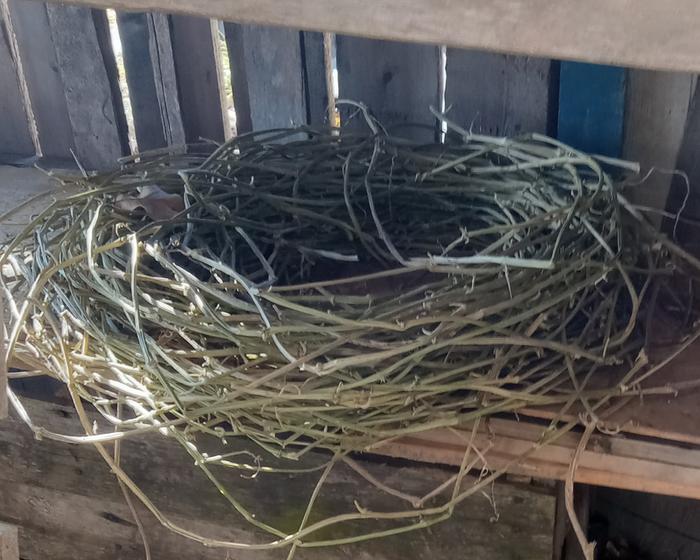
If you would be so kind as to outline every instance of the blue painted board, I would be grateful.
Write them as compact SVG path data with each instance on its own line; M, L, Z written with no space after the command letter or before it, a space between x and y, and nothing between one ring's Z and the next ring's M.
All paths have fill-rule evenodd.
M558 125L558 138L564 142L584 151L619 158L622 149L625 103L626 70L620 67L574 62L561 62L560 71Z

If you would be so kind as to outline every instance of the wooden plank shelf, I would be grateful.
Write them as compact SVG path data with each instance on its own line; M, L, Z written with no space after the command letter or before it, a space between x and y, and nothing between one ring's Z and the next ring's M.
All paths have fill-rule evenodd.
M500 0L488 2L481 0L359 0L352 2L340 0L204 0L194 3L189 0L70 0L69 3L126 10L170 12L203 16L244 23L285 26L304 30L331 31L351 35L434 44L561 59L579 60L624 66L700 72L700 35L697 30L700 19L700 3L695 0L677 0L671 4L654 0L588 0Z
M659 494L700 499L700 448L682 446L669 441L657 442L631 437L628 433L618 436L595 434L582 454L575 475L575 482ZM543 479L566 480L572 459L581 435L573 431L551 443L541 444L546 427L525 420L490 419L476 435L472 443L484 456L474 467L497 471L507 468L507 473ZM462 427L458 430L441 429L429 431L400 439L377 448L376 452L394 457L457 466L463 461L466 443L470 441L471 430Z
M19 526L22 557L31 560L49 558L53 560L143 558L143 548L133 519L113 474L92 447L38 439L14 413L0 425L0 521ZM359 557L381 560L435 557L451 558L451 550L468 550L479 560L500 560L504 558L546 559L551 557L556 496L552 488L501 481L488 491L493 497L477 493L460 505L449 520L414 535L399 535L336 548L304 549L298 556L306 560L324 560ZM125 438L122 443L121 466L169 519L200 534L246 542L269 540L243 520L201 470L194 466L190 456L172 439L154 435ZM318 479L318 472L296 475L265 473L245 480L233 469L216 469L216 475L242 504L253 509L263 521L290 531L298 527L309 496ZM349 467L340 465L332 470L316 503L323 516L357 510L353 502L382 511L404 510L412 506L376 489ZM380 459L361 463L366 472L387 485L421 497L453 475L434 465L392 464ZM134 498L154 559L176 558L220 560L229 556L222 549L206 547L170 532ZM80 434L81 430L74 408L23 398L23 403L34 422L62 433ZM231 551L230 558L277 560L286 557L287 549L252 551ZM248 449L260 453L242 438L231 438L227 447L229 451ZM314 466L325 459L310 451L294 467ZM494 526L492 498L497 503L498 521ZM464 487L477 479L466 478Z
M642 397L633 391L629 397L614 404L602 418L608 428L612 430L619 430L627 435L653 438L683 444L700 445L700 371L698 367L700 356L700 341L693 344L665 367L657 372L642 385L646 388L654 387L661 389L664 393ZM555 417L559 412L558 408L541 407L521 411L526 416L548 420ZM581 410L575 406L564 416L563 420L575 420Z

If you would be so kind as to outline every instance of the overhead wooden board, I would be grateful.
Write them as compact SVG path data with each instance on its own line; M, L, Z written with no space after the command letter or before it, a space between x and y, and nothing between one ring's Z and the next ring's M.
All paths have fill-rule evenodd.
M193 14L237 22L288 26L307 30L332 31L352 35L436 44L520 54L649 68L700 71L700 35L697 30L700 19L700 3L695 0L676 0L672 3L655 0L555 0L461 0L358 0L351 2L342 0L214 0L70 0L76 4L143 11L158 11Z

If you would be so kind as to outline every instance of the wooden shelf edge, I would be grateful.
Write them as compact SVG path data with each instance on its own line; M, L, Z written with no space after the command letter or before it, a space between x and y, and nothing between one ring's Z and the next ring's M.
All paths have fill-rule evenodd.
M621 435L613 436L596 434L582 454L576 473L575 481L580 483L696 499L700 499L700 448L686 448L671 442L646 441ZM578 444L579 434L571 433L546 446L538 444L545 428L530 423L496 419L488 428L488 432L478 431L473 444L483 453L486 463L479 461L475 468L486 467L494 472L509 465L508 473L546 479L566 480L571 459ZM398 458L456 466L461 464L470 432L466 430L432 430L414 436L395 440L372 450L372 453Z
M651 441L622 434L613 436L595 432L580 458L575 480L580 483L697 499L700 499L700 446L684 446L668 441ZM483 466L494 472L508 467L509 474L545 479L565 480L575 451L580 441L580 433L570 432L545 445L540 444L547 430L545 425L499 418L492 418L482 422L472 442L478 453L471 451L471 458L481 457L474 468L477 473ZM467 426L459 429L435 429L390 441L371 449L371 454L427 463L457 466L461 464L472 430ZM40 418L52 417L51 411L65 408L49 402L23 399L24 405Z
M459 2L412 0L358 0L354 2L335 0L205 0L194 3L189 0L68 0L73 4L122 10L155 11L193 15L252 24L284 26L305 30L328 31L358 36L433 44L559 59L577 60L634 67L683 71L700 71L700 35L696 32L700 19L700 4L694 0L676 0L672 9L657 0L638 0L632 4L618 0L592 0L586 3L575 0L511 0L507 3L466 0Z

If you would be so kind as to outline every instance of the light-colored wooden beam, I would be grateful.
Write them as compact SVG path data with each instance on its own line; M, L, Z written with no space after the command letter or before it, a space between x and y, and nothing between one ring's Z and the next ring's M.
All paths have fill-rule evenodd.
M637 67L700 72L700 3L695 0L676 0L671 3L654 0L518 0L356 0L352 2L343 0L235 0L69 0L75 4L143 11L151 10L200 15L236 22L287 26L305 30L330 31L351 35L419 42L562 59L570 59Z
M677 445L671 442L658 443L621 436L610 436L598 433L592 437L587 448L581 455L576 474L575 482L660 494L700 499L700 448ZM574 453L579 443L580 434L571 432L548 444L540 445L547 425L493 418L476 435L473 444L484 456L477 468L484 466L493 471L508 467L509 473L547 479L565 480ZM399 458L451 465L461 465L471 430L467 427L458 430L448 429L436 429L395 440L372 450L378 453Z
M18 531L16 526L0 522L0 560L19 560Z
M635 392L630 392L629 396L614 403L609 409L602 413L602 418L609 429L618 430L630 435L655 438L670 442L676 442L700 447L700 391L698 391L698 360L700 360L700 342L695 342L666 366L642 383L642 387L646 389L656 388L662 390L659 394L651 394L642 398ZM585 410L578 402L570 408L568 412L561 416L561 406L530 408L519 411L520 415L547 420L558 417L563 421L576 421ZM592 382L589 388L601 389L608 386L603 377ZM671 134L661 134L661 130L659 136L671 142ZM649 126L656 126L654 118ZM660 361L659 356L653 360ZM666 147L660 153L666 152Z

